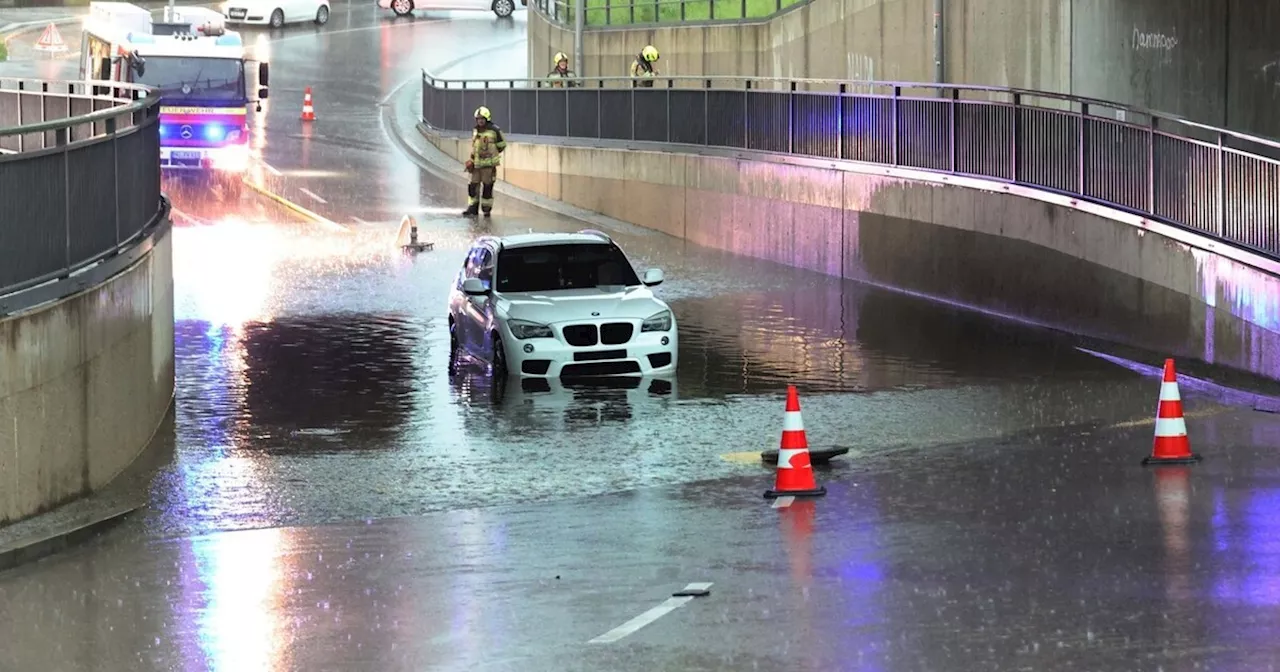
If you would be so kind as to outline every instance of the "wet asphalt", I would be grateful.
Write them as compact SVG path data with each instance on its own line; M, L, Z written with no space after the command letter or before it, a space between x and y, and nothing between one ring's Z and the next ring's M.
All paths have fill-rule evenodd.
M1265 602L1248 567L1275 561L1251 504L1275 477L1265 447L1275 443L1269 416L1228 412L1212 398L1184 388L1197 448L1224 457L1175 476L1155 476L1135 465L1148 449L1158 384L1150 375L1087 353L1068 337L853 283L704 249L638 228L610 230L639 267L661 266L669 278L660 290L681 321L681 367L674 381L590 389L498 390L477 367L447 376L446 296L469 240L480 233L582 229L582 224L501 197L490 223L459 218L464 192L420 169L391 147L377 106L422 68L458 78L525 74L524 20L458 12L401 19L363 3L335 4L330 25L244 32L272 62L272 95L254 126L259 178L334 224L308 223L248 190L240 200L174 183L177 389L172 455L149 485L149 507L97 543L0 577L0 641L31 641L31 648L0 647L1 669L175 669L181 660L204 659L196 669L1063 669L1181 668L1186 661L1233 665L1265 660ZM756 454L777 444L786 384L798 385L810 445L847 445L851 453L819 476L832 492L815 505L771 510L760 495L773 479ZM714 582L711 592L610 645L586 642L656 605L689 582ZM411 213L436 250L411 258L395 248L398 220ZM1175 561L1155 495L1188 501ZM304 87L313 89L317 121L298 119Z

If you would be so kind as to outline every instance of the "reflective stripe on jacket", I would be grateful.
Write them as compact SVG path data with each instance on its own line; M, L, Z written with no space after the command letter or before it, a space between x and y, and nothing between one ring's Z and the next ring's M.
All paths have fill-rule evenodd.
M506 149L506 143L501 131L496 125L488 124L483 130L478 128L473 129L473 133L471 159L476 168L495 167L500 164L500 154Z

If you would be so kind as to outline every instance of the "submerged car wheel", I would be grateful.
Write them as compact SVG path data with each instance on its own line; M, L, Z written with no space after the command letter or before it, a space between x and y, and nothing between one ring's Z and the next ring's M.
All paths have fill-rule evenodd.
M393 0L391 7L394 13L399 16L408 16L413 10L413 0Z
M505 350L501 336L497 332L493 332L491 342L492 340L493 353L491 363L492 372L494 379L501 380L506 378L508 374L507 362L505 354Z
M451 375L456 372L459 356L458 348L457 329L456 324L451 318L449 321L449 331L450 345L448 365L448 370Z
M318 25L325 25L329 19L330 11L327 6L320 6L317 11L315 22Z
M505 18L511 16L514 11L515 7L513 0L494 0L492 7L493 10L498 17Z
M281 28L284 24L284 13L279 8L273 11L270 17L270 26L273 28Z

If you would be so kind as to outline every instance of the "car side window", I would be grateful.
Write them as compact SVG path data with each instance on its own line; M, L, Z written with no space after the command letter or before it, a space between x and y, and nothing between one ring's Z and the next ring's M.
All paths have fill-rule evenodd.
M492 289L492 285L494 268L494 256L490 250L486 249L480 249L477 262L477 273L476 277L480 279L486 289Z

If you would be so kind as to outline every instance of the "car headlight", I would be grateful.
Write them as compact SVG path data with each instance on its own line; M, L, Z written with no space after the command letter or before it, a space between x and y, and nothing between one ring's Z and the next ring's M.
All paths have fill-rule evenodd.
M533 338L549 338L553 337L553 332L549 326L544 325L522 320L513 319L508 321L508 326L514 337L521 340Z
M667 310L656 314L644 320L641 329L642 332L662 332L670 330L673 322L671 312Z

